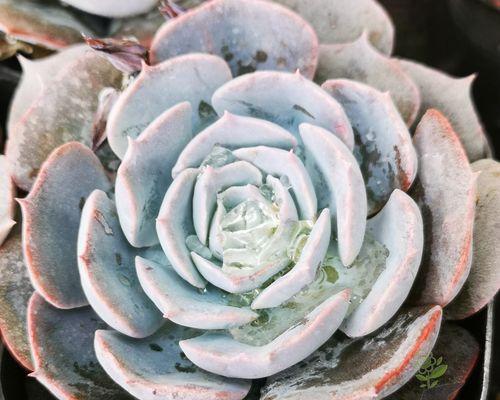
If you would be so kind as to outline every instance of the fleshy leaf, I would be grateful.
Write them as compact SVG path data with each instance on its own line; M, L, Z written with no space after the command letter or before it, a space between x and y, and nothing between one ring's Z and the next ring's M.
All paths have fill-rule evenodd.
M453 301L445 310L445 316L455 319L463 319L480 310L493 298L500 288L500 249L497 243L500 236L500 223L498 211L500 210L500 165L497 161L489 160L481 160L472 164L472 171L479 173L477 184L477 199L474 224L473 243L472 264L470 274L461 291Z
M317 271L324 259L330 242L331 228L331 221L329 209L324 209L321 213L313 227L309 236L304 246L299 259L292 269L287 273L273 282L263 290L252 303L252 308L256 309L276 307L282 304L296 294L306 286L314 281Z
M301 0L274 0L279 3L289 7L301 15L312 24L319 37L320 43L345 43L355 40L366 30L371 43L383 53L388 55L392 53L394 38L394 27L388 15L381 5L376 0L357 0L353 2L349 0L338 0L334 1L324 0L314 0L305 2Z
M108 0L104 1L100 0L61 0L65 3L83 11L100 16L111 18L122 18L145 13L152 9L157 4L157 0L143 0L139 1L133 0Z
M93 33L68 11L56 5L38 4L35 2L20 0L3 0L0 4L0 30L13 37L32 44L37 45L56 50L81 41L81 31L89 34Z
M33 370L26 323L27 315L27 305L33 291L23 259L21 234L19 228L13 231L11 235L7 240L0 248L0 329L3 341L17 360L28 370Z
M369 293L361 303L342 325L341 330L350 337L360 337L371 333L387 322L398 310L408 295L419 268L422 256L423 246L423 223L419 208L411 198L403 192L397 189L392 194L387 203L377 215L369 220L367 224L367 231L376 240L387 248L389 253L384 270L377 279Z
M20 81L13 98L10 107L7 124L7 128L8 132L13 132L15 125L29 109L41 94L44 88L52 84L59 73L65 68L75 62L76 59L91 51L86 45L81 44L68 47L59 52L41 59L31 60L21 56L17 57L23 70Z
M136 263L137 271L141 284L148 295L163 313L165 317L180 325L201 329L227 329L249 323L256 319L258 315L249 309L230 306L222 291L212 287L207 288L201 292L187 283L168 265L161 265L137 256Z
M344 111L338 102L322 90L319 86L307 79L299 73L287 73L272 71L260 71L255 73L239 77L225 84L214 93L212 100L214 108L220 116L226 111L239 115L250 116L270 121L282 126L298 137L298 127L301 123L306 122L323 127L331 131L343 141L349 149L353 149L354 139L351 126Z
M298 69L308 78L312 78L316 69L318 53L318 40L312 27L298 15L277 4L261 0L213 0L183 14L170 21L159 30L152 44L151 51L151 60L154 64L178 55L195 52L209 53L221 56L228 62L234 76L258 70L271 70L294 71Z
M330 209L337 235L341 260L344 265L350 265L359 253L362 245L366 227L367 205L366 192L362 175L355 158L346 146L334 135L330 132L320 127L303 123L300 127L300 132L306 151L306 165L309 171L319 171L322 178L322 185L316 185L316 192L322 191L329 204L321 204L320 208L326 207Z
M409 127L413 124L420 106L420 92L415 84L399 65L397 61L380 53L369 42L365 32L361 37L353 42L334 45L321 45L318 69L315 80L320 83L330 79L337 79L344 78L365 83L383 92L389 91L401 115Z
M286 178L296 199L300 218L307 220L312 220L316 217L317 209L317 199L313 184L305 167L301 160L293 151L289 151L263 146L256 146L258 147L241 148L232 152L238 158L250 162L268 175L274 175Z
M186 169L179 174L169 187L162 203L157 220L156 227L161 246L175 271L184 279L192 285L198 288L205 288L205 282L198 272L191 258L190 253L186 245L186 238L194 233L192 206L193 193L199 171L196 169Z
M224 376L251 379L266 377L279 372L299 362L320 347L336 331L347 311L349 300L349 290L345 290L332 296L318 306L304 318L302 322L292 327L269 343L262 346L253 346L239 342L226 334L209 333L195 338L180 341L179 345L188 358L194 363L205 370Z
M99 329L106 329L106 326L89 307L80 308L72 310L63 310L57 309L45 302L41 296L35 293L31 298L28 308L28 328L35 370L32 376L45 386L59 399L74 399L89 400L105 398L111 400L131 400L130 396L111 380L107 376L96 357L93 346L94 332Z
M289 263L289 259L279 259L268 262L261 265L250 268L241 268L224 266L223 268L212 260L208 260L204 258L196 253L192 252L191 256L196 266L205 279L214 285L230 293L241 293L248 292L257 288L263 284L270 278L285 268Z
M137 138L144 129L167 109L183 101L189 101L194 111L192 116L193 128L196 133L213 120L210 103L211 96L218 87L231 79L231 74L227 65L222 59L208 54L190 54L171 59L152 67L144 65L140 74L121 95L110 115L107 128L108 139L112 149L120 158L124 157L128 144L126 137Z
M367 399L384 398L405 384L418 371L433 347L439 333L442 311L439 306L403 310L395 320L376 335L361 339L338 339L334 337L307 359L293 367L269 379L262 391L262 400L295 400L309 398L320 400L339 400L348 398Z
M26 190L30 188L43 162L54 149L63 144L72 141L78 141L90 146L92 142L92 128L93 118L98 106L98 94L104 87L118 87L121 83L121 74L106 61L96 54L88 53L67 64L57 75L50 84L44 87L37 99L9 133L9 139L7 143L6 155L12 164L14 179L17 185Z
M156 231L156 219L164 196L172 181L171 172L178 156L189 141L192 134L191 126L192 112L190 103L183 102L167 110L151 123L137 139L129 139L129 145L118 171L115 189L116 195L116 203L122 229L129 242L136 247L151 246L158 243L158 239Z
M420 206L424 222L425 238L424 257L412 293L412 302L419 304L438 304L444 307L455 297L463 285L469 274L472 255L472 241L476 195L476 176L471 170L467 157L458 137L445 117L438 110L429 110L424 116L417 127L414 139L414 144L419 157L419 175L412 193L412 196Z
M473 336L465 329L451 323L445 322L442 327L439 336L430 356L421 367L418 374L403 387L387 398L387 400L445 400L454 399L472 371L479 355L479 345Z
M138 251L129 245L121 230L114 203L101 190L95 190L88 198L83 208L78 239L78 263L81 281L84 292L90 304L96 313L111 327L131 337L142 338L153 334L163 323L162 315L141 288L135 269L135 261Z
M0 155L0 247L7 237L11 229L15 224L14 218L15 208L14 198L16 190L14 183L11 177L8 161L4 155Z
M99 161L92 151L80 143L70 142L56 149L44 163L32 190L25 199L20 200L23 217L23 248L26 262L33 285L48 302L59 308L72 308L86 305L87 301L81 288L78 270L76 249L81 210L86 199L94 189L110 190L110 184Z
M271 175L267 175L266 180L266 184L270 186L274 193L274 201L279 207L279 220L283 222L290 221L298 221L298 214L295 202L290 193L289 188L284 186L281 180Z
M193 218L195 231L200 241L203 245L207 244L210 222L216 207L217 193L229 187L250 184L259 186L262 182L262 173L253 165L245 161L236 161L236 162L217 168L207 166L203 168L197 180L194 191L193 198Z
M411 140L409 131L393 103L389 94L384 93L358 82L340 79L327 81L321 86L343 106L354 130L355 144L354 153L360 165L366 184L369 214L373 215L385 204L394 189L409 190L417 173L417 156Z
M96 332L95 341L95 350L100 363L109 375L119 384L134 396L143 400L173 399L186 400L203 400L207 399L222 400L242 400L250 389L250 381L226 379L200 370L188 360L179 349L178 341L198 335L198 331L168 323L154 335L145 339L132 339L113 331L100 330Z
M417 85L420 91L422 103L418 119L429 109L434 108L441 112L449 121L465 149L468 157L471 162L491 156L491 150L485 133L475 110L471 95L471 87L475 76L473 75L463 78L455 78L423 65L411 61L401 60L399 62L404 71L408 74Z
M200 166L205 157L211 152L214 146L219 145L229 149L262 145L281 148L289 150L293 148L297 145L297 141L294 136L279 126L260 119L238 116L225 111L221 118L194 137L184 149L180 155L172 171L173 177L177 176L183 169L191 167L195 168Z

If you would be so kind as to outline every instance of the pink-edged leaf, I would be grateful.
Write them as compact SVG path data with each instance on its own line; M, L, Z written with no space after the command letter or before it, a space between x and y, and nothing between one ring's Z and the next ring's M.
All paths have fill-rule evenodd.
M7 237L11 229L15 224L14 218L15 208L14 195L15 197L16 189L14 183L11 177L10 169L8 161L4 155L0 155L0 247Z
M20 364L29 370L33 370L33 366L28 338L27 327L27 308L28 302L34 290L31 285L27 270L23 260L22 243L20 228L14 230L8 239L0 248L0 329L2 338L7 347Z
M461 327L452 323L445 322L442 327L439 336L431 354L431 363L425 363L426 368L423 368L418 372L420 379L427 378L422 381L415 377L399 390L387 398L387 400L450 400L455 399L464 384L471 373L478 359L480 350L477 341L468 331ZM433 376L440 375L443 370L446 372L437 378L433 379L427 379ZM438 360L442 360L439 365L441 371L436 371L438 367Z
M135 139L141 134L144 129L167 109L183 101L189 101L194 111L192 115L193 132L198 132L214 120L214 113L211 105L211 98L216 89L231 79L231 73L226 63L221 58L206 54L188 54L171 59L151 67L145 65L140 74L121 95L110 114L107 129L108 140L114 152L122 159L125 155L128 145L128 137Z
M384 398L402 386L413 377L432 349L439 333L442 311L439 306L403 310L393 322L375 335L360 339L338 339L334 336L323 347L299 364L268 379L262 393L262 400L296 400L303 399L332 400Z
M182 352L178 345L179 341L199 335L199 331L168 323L153 336L143 339L134 339L121 335L114 331L102 330L97 331L95 337L95 350L100 363L109 375L121 386L137 398L143 400L177 399L182 400L243 400L250 388L250 381L228 379L206 372L198 368L189 361Z
M131 337L142 338L153 334L163 323L162 315L142 289L138 279L135 267L135 257L140 253L128 243L121 230L114 202L108 198L106 194L99 190L95 190L88 198L83 209L78 237L78 264L82 287L87 299L94 310L106 323L115 329Z
M386 247L389 253L384 270L373 285L369 293L357 308L346 320L341 328L344 333L351 337L360 337L374 332L394 316L408 295L419 268L422 256L424 238L423 237L423 223L420 211L415 202L406 194L398 189L396 189L380 212L367 222L367 232L371 234L373 238Z
M420 107L420 94L418 88L408 75L399 65L397 61L381 53L371 45L366 32L353 42L320 46L320 56L315 81L322 83L327 80L345 78L365 83L383 92L389 92L402 117L408 126L412 126Z
M192 136L192 109L189 102L183 102L168 109L149 125L137 139L130 139L127 151L119 168L115 187L117 208L121 226L126 237L131 244L136 247L150 246L159 243L156 231L156 222L162 201L168 188L172 182L172 169L179 155L189 141Z
M299 16L286 8L272 2L260 0L213 0L189 11L168 22L158 32L151 46L151 60L153 64L181 54L200 52L219 55L228 62L235 76L258 70L269 69L293 72L298 69L308 78L312 78L316 69L318 53L318 43L316 35L311 26Z
M301 123L307 123L323 127L339 137L350 150L354 147L354 139L352 129L349 121L340 104L317 85L299 73L289 73L273 71L260 71L242 76L232 80L221 87L214 93L212 101L214 108L220 117L226 112L244 116L249 116L270 121L283 127L299 138L298 128Z
M23 217L23 244L25 259L33 285L48 302L59 308L71 308L86 305L87 301L81 287L77 261L77 242L81 211L86 199L94 189L110 190L110 185L103 168L99 161L89 148L77 142L70 142L56 149L44 163L32 190L25 199L20 200Z
M118 400L131 400L132 398L109 378L99 363L95 354L93 344L95 330L108 328L89 307L80 308L72 310L63 310L57 309L45 302L41 296L36 293L31 298L28 308L28 329L35 370L31 376L35 378L54 394L60 400L93 400L97 399Z
M42 46L51 49L60 49L75 43L81 42L81 36L80 32L92 33L89 29L80 22L71 12L55 5L40 4L40 3L22 0L4 0L0 5L0 30L13 37L28 43Z
M398 62L402 68L416 84L420 91L422 104L417 120L430 108L438 109L448 120L461 141L471 162L491 156L491 149L471 98L471 87L476 75L472 75L464 78L456 78L439 71L411 61L401 60Z
M470 274L461 291L453 301L445 310L445 316L454 319L463 319L482 309L496 294L500 288L500 249L497 244L500 233L500 163L492 160L480 160L472 164L472 170L479 174L477 185L477 200L474 227L473 241L472 264Z
M383 53L388 55L392 53L394 38L394 28L388 14L376 0L339 0L334 1L326 0L274 0L288 7L297 12L310 22L317 33L321 44L332 43L345 43L355 40L365 31L367 32L370 42Z
M418 155L419 165L419 175L411 194L421 208L425 231L425 241L423 261L412 292L411 302L418 304L438 304L444 307L455 297L463 285L469 274L472 255L472 238L476 197L476 176L471 169L463 147L448 120L438 110L429 110L422 118L416 130L414 142Z
M37 99L23 115L10 132L6 150L6 155L12 164L13 176L17 185L26 190L30 188L43 162L54 149L63 144L72 141L78 141L90 146L92 139L92 128L93 118L98 106L98 96L101 90L106 87L120 87L122 74L96 53L87 53L64 67L50 83L42 89Z
M408 190L412 184L417 173L417 156L411 140L409 131L388 93L383 93L363 83L342 79L326 81L321 87L331 95L343 106L353 128L355 139L354 153L357 159L364 177L368 198L369 215L373 215L385 204L394 189Z

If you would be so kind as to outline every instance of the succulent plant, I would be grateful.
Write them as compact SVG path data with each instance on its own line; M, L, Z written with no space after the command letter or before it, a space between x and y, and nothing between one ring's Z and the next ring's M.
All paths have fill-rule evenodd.
M6 154L0 158L0 240L7 239L0 248L0 326L4 341L18 361L59 399L244 399L254 379L267 378L256 399L383 399L401 388L400 399L416 390L442 390L438 381L449 368L458 370L450 390L459 391L480 351L472 338L447 321L430 361L426 361L438 337L443 314L450 319L464 319L490 302L500 286L498 232L500 165L492 159L488 143L468 93L474 77L454 78L412 61L391 58L394 32L390 19L375 1L212 0L185 12L175 11L154 37L147 56L132 45L108 52L117 42L99 41L100 53L80 44L40 60L21 59L24 72L10 109ZM15 219L15 186L29 194L19 200L23 217L7 238ZM456 357L448 350L456 345L464 350ZM417 388L406 383L417 373ZM446 365L438 351L447 352Z

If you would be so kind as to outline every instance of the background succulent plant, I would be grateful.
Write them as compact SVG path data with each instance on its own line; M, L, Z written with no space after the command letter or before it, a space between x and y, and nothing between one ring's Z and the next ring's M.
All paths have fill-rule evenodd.
M313 396L379 398L392 394L421 368L437 337L444 305L449 316L462 319L484 306L498 290L499 279L496 253L489 247L496 230L498 164L490 159L468 164L491 154L468 94L471 79L457 80L412 62L390 59L394 31L384 11L371 0L348 7L341 1L332 3L326 20L322 1L306 8L302 2L284 2L305 18L271 2L215 0L170 21L156 35L150 51L151 66L145 65L138 77L125 79L107 60L80 45L37 62L24 61L25 74L12 105L7 151L2 167L29 196L20 201L23 213L23 251L19 232L14 232L2 248L3 277L19 290L2 293L2 307L9 311L1 326L7 344L27 368L59 398L126 398L120 386L138 398L212 397L243 398L250 388L248 380L273 374L262 391L262 398L297 398ZM108 144L121 163L104 144L97 152L105 167L87 146L95 145L95 115L102 107L100 92L123 90L107 119ZM13 221L13 185L8 178L2 188L5 237ZM424 259L408 304L420 307L403 310L388 323L407 296L415 278L424 247ZM423 213L406 193L418 172L411 194ZM32 291L29 280L36 289L26 312L25 303ZM33 361L26 341L25 313ZM352 339L332 333L339 327ZM412 143L410 130L419 121ZM36 75L43 83L33 90ZM477 171L484 184L476 185Z

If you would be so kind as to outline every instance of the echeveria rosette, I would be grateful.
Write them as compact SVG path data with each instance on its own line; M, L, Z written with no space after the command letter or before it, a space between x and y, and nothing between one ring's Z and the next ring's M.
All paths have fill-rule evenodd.
M122 399L132 395L140 399L245 398L253 378L269 377L260 395L265 399L333 398L385 398L402 386L417 372L437 340L443 311L452 318L464 318L482 308L496 293L500 281L494 239L498 230L498 162L480 159L489 155L488 145L468 94L472 79L456 79L409 61L390 59L394 30L385 12L372 0L323 2L240 0L212 0L167 22L156 34L150 52L151 65L144 64L138 76L123 76L106 59L80 45L38 61L23 61L24 74L11 108L6 156L0 159L3 173L0 183L2 236L6 236L14 221L14 183L30 193L20 201L23 220L0 249L2 283L0 287L0 326L11 353L60 399ZM120 93L107 118L107 142L95 154L89 147L96 144L92 128L106 92ZM470 345L471 351L453 364L474 363L478 348ZM444 323L443 334L460 344L456 327ZM462 384L468 369L459 376Z

